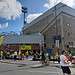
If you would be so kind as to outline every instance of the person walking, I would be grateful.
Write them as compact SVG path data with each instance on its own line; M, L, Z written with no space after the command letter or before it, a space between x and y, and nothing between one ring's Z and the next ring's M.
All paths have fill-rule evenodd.
M46 57L45 56L45 52L42 50L41 58L42 64L45 64Z
M69 64L70 62L67 57L67 52L66 51L62 51L62 54L60 56L60 63L63 74L63 75L68 74L66 75L71 75L71 71L69 67Z

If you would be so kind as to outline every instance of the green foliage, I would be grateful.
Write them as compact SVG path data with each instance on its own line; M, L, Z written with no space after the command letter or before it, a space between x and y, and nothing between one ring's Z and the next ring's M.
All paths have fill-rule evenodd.
M2 36L0 36L0 45L2 45L4 37Z
M75 48L71 48L70 51L71 49L71 53L74 57L75 55Z

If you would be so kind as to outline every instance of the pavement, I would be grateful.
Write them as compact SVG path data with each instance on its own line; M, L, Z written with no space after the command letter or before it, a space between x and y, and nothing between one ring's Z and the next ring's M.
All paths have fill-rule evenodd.
M31 61L26 59L24 60L15 60L17 61L13 60L0 60L1 63L13 64L20 65L32 65L39 64L41 62L39 61Z
M40 61L33 61L26 59L24 60L15 60L17 61L11 60L0 60L1 63L13 64L20 65L30 65L32 67L38 67L42 66L41 67L46 65L42 65ZM60 68L60 64L56 62L49 61L49 66L58 67ZM75 68L75 64L71 64L70 67Z

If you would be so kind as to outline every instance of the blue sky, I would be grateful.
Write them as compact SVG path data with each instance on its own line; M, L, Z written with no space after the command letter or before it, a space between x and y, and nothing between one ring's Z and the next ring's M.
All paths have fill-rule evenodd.
M55 0L6 0L4 1L7 1L8 4L7 4L3 1L5 0L2 0L2 3L0 0L0 33L4 32L8 32L8 33L12 31L18 33L20 32L23 26L23 14L21 12L21 8L22 6L27 7L28 11L27 15L26 13L27 21L29 23L34 19L43 13L47 10L49 9L56 4L62 1L62 2L67 4L68 5L72 7L74 7L75 0L57 0L59 1ZM17 6L19 8L16 8L16 4Z
M0 33L4 32L8 32L9 33L11 31L15 31L13 32L19 33L21 30L23 26L23 14L21 12L20 17L16 17L16 19L15 20L11 19L7 19L3 17L0 17L0 23L2 27L0 29ZM47 9L43 7L43 6L46 1L47 0L18 0L21 4L23 6L28 8L27 12L28 11L29 12L25 15L28 16L30 14L39 13L43 12L42 13ZM6 22L8 25L6 26ZM5 26L3 26L4 24ZM10 12L11 12L11 11L10 10Z
M23 6L27 7L28 8L28 12L31 13L35 13L39 12L39 13L44 11L46 9L44 8L43 7L44 3L48 2L45 0L19 0Z

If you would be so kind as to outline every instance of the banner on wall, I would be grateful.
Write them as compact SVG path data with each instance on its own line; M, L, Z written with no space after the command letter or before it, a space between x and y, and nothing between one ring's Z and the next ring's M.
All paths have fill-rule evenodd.
M59 40L56 40L55 42L55 46L59 48Z
M31 50L32 49L31 45L21 45L20 48L20 50Z

